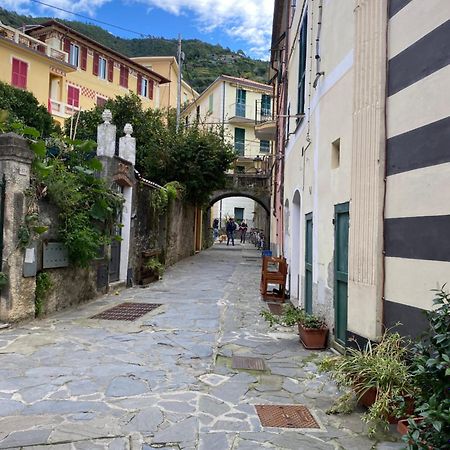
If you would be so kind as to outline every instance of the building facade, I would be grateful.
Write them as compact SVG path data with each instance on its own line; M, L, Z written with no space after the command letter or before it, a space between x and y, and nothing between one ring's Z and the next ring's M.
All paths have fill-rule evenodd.
M31 91L43 105L47 106L54 119L61 124L76 111L91 108L105 103L107 99L133 92L141 98L144 107L159 107L159 85L170 82L165 77L106 47L63 24L53 20L40 25L25 27L25 33L1 25L0 44L2 60L7 64L1 79L16 87Z
M132 60L149 69L163 76L171 82L169 83L161 84L159 88L159 108L177 108L177 95L179 66L175 57L171 56L145 56L143 57L133 57ZM194 101L199 95L187 82L182 79L181 100L182 107L187 105Z
M276 148L274 179L272 232L273 250L287 257L289 264L289 286L292 297L308 310L325 316L332 330L332 339L337 347L348 345L350 338L375 339L385 330L401 322L400 332L407 335L418 334L424 326L423 311L431 308L433 295L430 290L450 280L450 245L448 237L450 187L444 181L450 156L448 144L450 106L444 85L449 83L450 53L446 44L449 40L450 4L442 0L357 0L350 2L319 0L290 1L276 0L275 5L271 61L274 75L276 123L257 127L257 134L271 132Z

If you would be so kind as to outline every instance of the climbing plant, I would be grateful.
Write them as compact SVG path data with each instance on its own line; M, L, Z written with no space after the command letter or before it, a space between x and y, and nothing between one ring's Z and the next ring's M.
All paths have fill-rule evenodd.
M36 235L45 232L46 228L40 224L37 203L38 199L45 199L57 206L59 213L58 235L67 248L70 261L75 265L85 267L96 257L100 246L112 240L112 226L124 202L123 196L109 188L98 175L102 168L100 161L95 156L95 142L71 140L55 136L51 139L43 140L36 129L25 126L19 122L10 122L5 119L9 116L0 110L0 132L13 131L27 138L35 156L32 166L32 185L27 193L27 209L24 221L19 229L18 247L27 247Z
M53 286L53 283L50 276L47 272L39 272L36 277L35 302L35 316L37 317L41 315L45 304L45 301L49 292Z

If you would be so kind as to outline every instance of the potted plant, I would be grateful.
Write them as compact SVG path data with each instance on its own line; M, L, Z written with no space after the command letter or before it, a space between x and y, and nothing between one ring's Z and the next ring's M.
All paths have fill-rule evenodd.
M298 326L300 339L303 345L307 349L322 349L326 348L327 341L328 335L329 330L324 320L321 318L312 314L309 314L305 312L302 320L298 322Z
M292 305L288 305L284 307L281 315L277 315L265 310L261 312L261 316L272 326L275 324L280 324L286 326L291 326L298 325L300 340L306 349L321 349L326 348L328 329L323 319L314 315L306 313L304 309L296 307Z
M352 409L350 405L354 396L349 394L354 393L358 401L369 408L362 418L369 426L369 435L374 434L378 428L387 429L390 423L394 423L400 418L405 417L413 411L412 401L418 390L408 360L410 355L407 343L398 333L385 333L377 344L368 341L364 348L349 348L346 355L327 358L320 364L320 370L329 372L338 385L350 388L351 392L339 398L332 412L346 412Z
M403 439L407 444L408 450L422 450L450 448L450 293L446 291L444 285L441 289L435 290L434 309L426 313L429 324L426 332L412 348L412 373L420 389L416 398L416 404L415 415L420 417L420 420L409 420L407 426L407 432Z

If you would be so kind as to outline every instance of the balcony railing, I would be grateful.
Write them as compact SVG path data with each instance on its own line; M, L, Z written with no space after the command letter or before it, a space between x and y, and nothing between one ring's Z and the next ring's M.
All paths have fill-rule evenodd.
M264 105L261 101L257 100L255 104L255 124L259 124L273 120L272 110L271 109L271 105L265 104Z
M49 112L53 115L55 115L64 118L70 117L72 115L76 112L80 110L80 108L75 106L69 105L65 103L53 99L49 99Z
M252 122L254 119L254 106L246 103L233 103L228 106L227 113L228 121L232 123L247 122Z
M252 158L259 154L259 155L270 154L270 143L268 147L264 141L262 144L258 141L253 141L248 140L244 141L234 141L234 148L237 156L243 157L247 157Z
M65 52L55 48L48 46L46 43L32 37L14 28L5 25L0 22L0 37L11 41L17 44L31 49L42 53L54 59L58 60L62 62L68 62L68 54Z

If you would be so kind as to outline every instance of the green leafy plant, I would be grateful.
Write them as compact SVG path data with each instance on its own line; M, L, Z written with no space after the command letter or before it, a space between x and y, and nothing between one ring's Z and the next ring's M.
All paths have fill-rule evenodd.
M373 435L378 429L387 429L390 417L399 417L405 413L408 398L413 398L418 391L408 360L410 355L407 343L398 333L385 333L378 344L374 344L368 341L364 348L349 348L346 355L338 356L324 359L319 366L321 371L328 371L339 386L351 388L359 400L373 389L375 400L361 419L369 424L369 435ZM348 410L348 403L352 401L352 396L346 395L339 399L333 410Z
M45 107L41 105L31 92L13 87L0 81L0 109L9 112L2 122L7 122L18 130L24 128L34 129L39 134L46 137L56 130L52 117Z
M416 405L415 413L424 419L418 423L411 420L408 428L409 432L404 438L409 450L427 450L431 447L437 449L450 448L450 293L446 291L444 285L441 289L435 290L434 309L426 313L429 323L429 327L426 333L412 348L412 372L420 388L420 392L416 399Z
M35 316L37 317L42 314L43 308L49 292L53 286L53 283L50 276L47 272L39 272L36 277L35 302Z
M145 267L153 272L156 276L161 277L162 277L163 274L165 270L165 266L156 258L151 258L146 262Z
M200 205L208 201L210 193L225 186L226 182L225 172L234 160L235 156L232 146L223 140L223 130L219 127L205 128L194 126L176 128L176 119L174 111L166 111L143 108L142 103L138 96L132 94L107 101L104 107L97 107L92 110L80 112L77 130L77 139L96 139L97 126L101 121L101 114L104 108L110 109L116 126L120 131L127 122L133 125L137 145L136 168L144 177L164 186L169 186L176 182L183 187L185 201ZM69 120L65 124L66 133L70 134L71 124ZM164 198L156 206L168 204Z
M267 311L261 311L260 315L272 326L275 324L280 324L286 326L292 326L298 324L302 324L305 328L314 329L322 329L325 325L325 321L318 316L308 313L302 308L295 307L292 305L284 305L282 315L275 315Z

